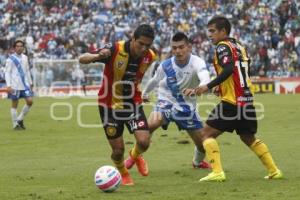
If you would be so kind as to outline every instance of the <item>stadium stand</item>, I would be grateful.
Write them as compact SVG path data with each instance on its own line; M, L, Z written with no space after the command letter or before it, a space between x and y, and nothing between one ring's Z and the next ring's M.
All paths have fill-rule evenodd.
M289 77L300 76L300 3L296 0L205 0L201 1L183 0L164 0L160 1L140 0L107 0L101 1L89 0L0 0L0 65L3 66L6 58L15 39L22 36L26 39L28 55L35 58L58 59L73 59L83 52L92 51L111 41L130 37L131 31L141 22L153 25L157 33L154 46L163 59L167 54L171 35L178 30L186 32L194 43L194 53L205 59L207 63L211 63L213 53L213 49L207 40L205 26L209 18L216 14L226 15L234 24L232 35L240 40L249 50L252 61L251 74L255 76L270 77Z

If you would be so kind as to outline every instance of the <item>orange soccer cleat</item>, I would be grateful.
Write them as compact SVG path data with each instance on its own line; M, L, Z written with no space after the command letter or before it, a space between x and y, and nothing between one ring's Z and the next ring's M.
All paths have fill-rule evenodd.
M128 185L126 186L134 185L134 184L133 180L130 175L129 172L125 172L127 173L121 174L122 180L122 185Z
M148 176L149 172L148 165L147 163L142 156L143 155L140 155L134 160L131 155L131 153L129 153L130 157L125 160L125 167L130 170L135 163L139 172L142 176Z

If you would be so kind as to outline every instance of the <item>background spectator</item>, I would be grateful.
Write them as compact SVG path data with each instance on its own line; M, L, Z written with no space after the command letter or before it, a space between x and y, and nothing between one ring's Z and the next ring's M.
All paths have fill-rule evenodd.
M201 1L185 0L164 0L160 1L140 0L106 0L102 1L90 0L0 0L0 29L1 33L0 40L0 58L7 56L13 43L18 36L26 39L28 51L36 58L59 59L70 59L75 58L83 52L92 51L102 46L107 42L122 39L127 39L136 26L141 22L151 24L155 29L157 33L154 45L158 52L161 52L163 57L168 56L171 35L177 31L182 31L188 34L194 44L194 53L202 57L211 66L213 51L206 37L205 26L210 17L216 14L226 15L232 21L233 27L232 34L247 46L252 62L251 75L270 76L298 76L300 68L300 22L299 1L293 0L254 0L205 0Z

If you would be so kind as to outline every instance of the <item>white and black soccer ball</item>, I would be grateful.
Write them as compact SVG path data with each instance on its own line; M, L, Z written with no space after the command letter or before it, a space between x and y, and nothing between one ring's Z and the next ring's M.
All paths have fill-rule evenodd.
M95 174L95 183L98 188L104 192L112 192L119 188L121 184L122 180L121 175L117 169L115 167L106 165L108 166L103 166L98 169Z

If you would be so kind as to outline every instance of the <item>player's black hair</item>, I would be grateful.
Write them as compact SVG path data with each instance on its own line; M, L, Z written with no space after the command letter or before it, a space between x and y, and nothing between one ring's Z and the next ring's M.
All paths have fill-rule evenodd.
M137 39L141 37L142 36L147 37L153 39L154 39L155 35L154 30L151 26L146 24L143 24L139 26L138 27L134 32L134 38Z
M223 29L224 28L228 36L230 33L231 29L231 25L229 21L226 17L222 16L214 16L210 21L209 19L208 26L215 24L216 24L216 28L219 30Z
M190 43L190 41L186 34L182 32L178 32L174 34L172 38L172 41L175 42L182 41L183 39L186 43Z
M13 44L14 49L15 48L17 43L22 43L23 45L24 46L25 46L25 42L24 41L20 39L16 39Z

